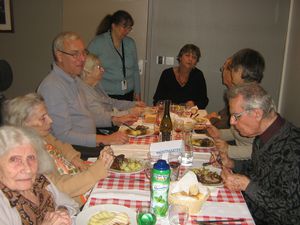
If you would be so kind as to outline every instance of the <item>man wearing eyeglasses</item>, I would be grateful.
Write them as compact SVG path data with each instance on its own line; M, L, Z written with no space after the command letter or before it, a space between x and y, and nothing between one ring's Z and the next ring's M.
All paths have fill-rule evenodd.
M223 182L226 187L233 191L243 191L245 199L256 224L270 224L274 225L291 224L299 224L300 217L300 128L296 127L284 119L276 112L274 103L270 95L260 86L252 83L234 87L227 92L231 116L230 121L231 125L235 127L242 136L255 137L253 145L253 152L250 160L231 160L226 153L221 153L222 164L223 168L222 173Z
M86 100L84 96L78 88L78 77L83 69L84 64L88 53L85 47L83 40L76 33L70 32L63 32L56 37L53 43L53 53L55 61L52 70L39 86L38 91L43 97L47 106L50 115L53 121L52 127L54 136L63 141L72 144L75 149L84 151L87 156L95 156L99 155L99 151L96 147L100 145L117 144L121 144L126 143L128 138L126 134L119 132L109 135L96 135L96 126L101 127L101 120L95 121L88 109Z
M223 84L228 88L241 84L246 83L260 83L263 77L263 73L265 66L264 57L257 51L252 49L246 48L247 49L242 49L235 53L234 55L227 59L222 68L221 68ZM207 129L209 135L214 138L216 146L218 150L223 152L227 152L231 158L238 159L248 159L251 157L252 147L252 143L253 139L241 136L233 127L230 127L229 120L229 111L227 103L225 107L221 112L222 112L220 121L216 120L211 120L212 126ZM235 145L227 143L235 141ZM238 117L239 115L235 116Z

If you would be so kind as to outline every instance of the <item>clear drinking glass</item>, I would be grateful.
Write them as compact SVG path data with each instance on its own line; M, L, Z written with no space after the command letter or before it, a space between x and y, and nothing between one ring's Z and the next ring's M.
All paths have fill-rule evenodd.
M192 166L193 162L193 152L192 137L192 133L190 132L185 132L184 135L184 150L181 155L181 165L186 166Z
M174 120L173 128L174 132L173 138L176 140L178 140L183 139L182 135L184 128L184 121L181 119L178 119Z
M189 210L187 206L179 205L174 204L169 206L169 214L168 212L169 224L172 225L184 225L188 223L189 214Z
M170 168L171 172L170 179L172 181L177 181L179 176L180 170L181 161L181 157L180 153L170 153L168 157L168 161Z

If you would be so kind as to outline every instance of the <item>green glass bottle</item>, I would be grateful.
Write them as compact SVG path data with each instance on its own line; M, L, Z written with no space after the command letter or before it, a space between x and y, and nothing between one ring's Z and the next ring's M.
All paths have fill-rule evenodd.
M171 133L173 128L172 123L172 121L170 115L170 105L171 101L169 100L165 100L164 103L164 114L162 119L160 125L161 141L170 141L171 139Z

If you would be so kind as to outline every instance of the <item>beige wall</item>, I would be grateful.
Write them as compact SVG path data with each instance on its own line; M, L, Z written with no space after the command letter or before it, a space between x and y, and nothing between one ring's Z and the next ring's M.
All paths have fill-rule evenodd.
M14 23L15 33L0 33L0 58L8 61L12 65L14 76L13 86L4 94L8 97L13 97L30 92L34 91L40 82L50 70L50 65L53 61L51 51L51 44L53 39L56 34L63 30L73 30L79 32L87 43L93 37L97 26L100 21L107 13L111 13L119 9L124 9L130 12L133 16L135 20L135 25L131 35L136 41L138 48L138 54L140 59L145 59L146 51L146 39L148 0L88 0L84 1L78 0L45 0L41 1L37 0L13 0L13 7ZM294 4L290 35L283 80L280 104L280 111L287 119L300 126L300 105L298 99L299 94L300 72L300 64L298 63L300 56L300 44L299 40L300 36L299 24L300 14L300 5L299 1L291 0ZM212 90L217 87L211 86Z
M12 1L14 28L14 33L0 33L0 58L8 61L13 69L14 80L12 86L4 93L8 97L13 97L35 91L39 83L48 72L52 61L51 44L53 37L61 30L62 12L62 2L59 0L46 0L42 1L36 0L15 0Z

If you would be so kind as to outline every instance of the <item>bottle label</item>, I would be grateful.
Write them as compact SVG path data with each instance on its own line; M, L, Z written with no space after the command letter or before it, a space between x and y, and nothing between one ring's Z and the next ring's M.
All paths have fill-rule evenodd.
M167 171L159 174L153 173L152 182L151 203L151 207L152 211L156 216L161 217L165 217L168 210L168 196L169 184L170 180L169 175L170 171L169 170Z
M162 137L162 141L161 139L162 142L166 141L170 141L171 139L171 132L163 132L161 133Z

